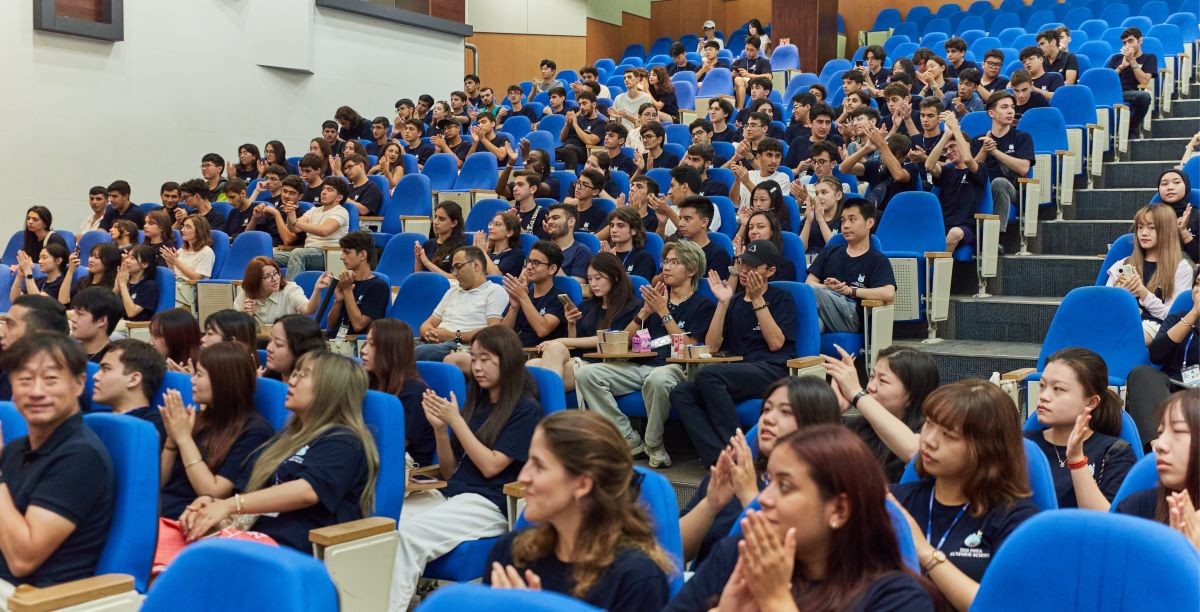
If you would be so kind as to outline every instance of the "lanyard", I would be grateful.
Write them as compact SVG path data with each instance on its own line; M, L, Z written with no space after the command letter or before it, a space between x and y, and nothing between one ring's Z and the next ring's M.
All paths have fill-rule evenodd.
M968 503L961 507L951 523L935 546L935 549L940 550L944 544L949 534L965 513L971 504ZM932 513L934 501L934 491L931 489L929 500L929 506L927 518L927 525L926 532L929 543L933 546L932 521Z
M1187 342L1185 344L1183 352L1181 359L1181 370L1187 368L1187 361L1190 347L1192 343L1196 336L1196 332L1190 332L1188 338Z
M525 233L530 233L534 231L534 226L538 217L538 214L543 207L540 205L536 205L535 209L532 211L530 219L525 229Z

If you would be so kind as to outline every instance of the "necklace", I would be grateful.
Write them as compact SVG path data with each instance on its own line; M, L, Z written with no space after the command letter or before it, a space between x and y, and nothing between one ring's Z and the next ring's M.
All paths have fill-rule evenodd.
M1051 445L1055 452L1059 465L1064 468L1066 467L1066 462L1058 450L1058 446L1052 443Z

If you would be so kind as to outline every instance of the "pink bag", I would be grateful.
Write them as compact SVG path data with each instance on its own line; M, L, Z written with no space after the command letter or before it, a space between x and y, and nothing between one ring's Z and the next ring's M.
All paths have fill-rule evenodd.
M178 521L166 518L160 518L158 537L151 575L156 576L163 572L188 543ZM278 547L278 543L269 536L259 532L247 531L225 528L205 538L225 538L251 541Z

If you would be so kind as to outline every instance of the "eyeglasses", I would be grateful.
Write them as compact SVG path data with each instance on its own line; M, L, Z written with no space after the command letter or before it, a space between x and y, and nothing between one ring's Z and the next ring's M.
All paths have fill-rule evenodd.
M832 160L825 158L815 158L811 160L813 165L822 165L831 164Z
M279 272L273 268L269 270L262 273L262 280L277 279L281 278Z
M312 372L308 370L298 370L293 370L289 377L289 381L297 381L310 376Z
M676 258L671 258L662 261L663 268L669 266L673 267L682 266L683 262Z
M576 190L581 188L586 190L595 189L595 186L588 183L581 181L576 182Z
M452 264L451 268L452 272L458 272L464 267L472 263L472 261L466 261L468 262L463 262L455 264Z
M529 259L524 263L525 267L535 269L539 266L548 266L549 262L542 261Z
M990 61L986 61L985 60L984 65L990 67L1000 67L1003 65L999 62Z

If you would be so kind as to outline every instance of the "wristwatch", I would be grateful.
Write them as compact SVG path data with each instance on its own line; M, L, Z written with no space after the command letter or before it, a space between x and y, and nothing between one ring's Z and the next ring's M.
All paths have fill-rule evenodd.
M850 406L857 409L857 404L861 398L869 394L864 390L860 389L853 397L850 401Z
M664 325L671 322L675 322L673 317L670 313L660 316L661 321Z
M922 565L922 568L927 575L930 572L938 565L948 560L943 551L935 549L930 555L928 560Z

